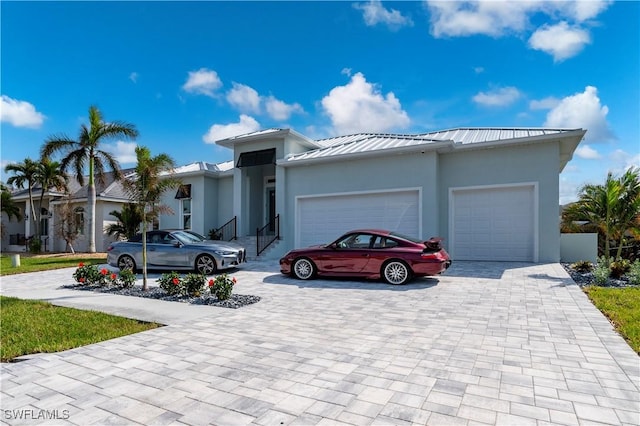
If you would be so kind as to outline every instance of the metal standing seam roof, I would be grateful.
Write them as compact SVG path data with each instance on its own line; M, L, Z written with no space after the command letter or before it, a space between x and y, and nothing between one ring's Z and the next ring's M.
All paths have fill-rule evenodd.
M318 140L315 142L326 147L287 157L286 161L290 162L377 151L389 149L405 148L449 141L454 143L467 145L477 143L493 142L557 134L575 130L576 129L517 128L460 128L414 135L362 133Z

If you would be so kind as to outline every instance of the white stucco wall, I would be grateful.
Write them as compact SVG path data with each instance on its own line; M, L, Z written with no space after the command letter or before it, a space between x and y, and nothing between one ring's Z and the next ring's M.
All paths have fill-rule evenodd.
M439 155L439 198L440 234L447 236L449 227L448 197L450 188L474 186L526 183L534 182L538 184L538 262L556 262L560 260L559 203L559 147L557 143L537 143L539 144L489 149L461 151Z

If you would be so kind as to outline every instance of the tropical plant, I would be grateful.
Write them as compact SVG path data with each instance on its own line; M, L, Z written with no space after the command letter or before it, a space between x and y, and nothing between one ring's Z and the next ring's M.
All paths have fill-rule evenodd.
M105 232L110 236L114 236L119 239L123 238L130 239L137 233L143 220L143 210L139 204L131 203L123 204L121 211L113 210L109 214L115 217L118 221L117 223L111 224L106 227ZM151 222L151 219L147 217L147 222Z
M61 203L57 209L55 231L57 236L61 237L66 242L65 252L69 250L73 253L75 253L73 245L78 235L77 229L75 221L75 217L71 195L67 193L63 203Z
M169 189L179 186L180 182L172 177L171 173L175 166L174 160L168 154L161 154L153 156L148 148L143 146L137 146L135 150L137 162L134 172L134 176L123 182L131 200L142 207L142 222L146 224L148 215L155 215L161 212L172 213L170 208L159 203L163 193ZM148 290L147 279L147 259L146 226L142 226L142 249L143 291Z
M604 185L587 184L581 188L578 201L567 207L563 213L563 223L581 221L594 225L600 232L604 240L604 255L608 264L611 254L611 242L615 241L617 245L617 253L616 257L620 257L625 238L628 233L640 233L640 172L638 168L630 168L620 178L616 178L609 172Z
M17 220L21 220L22 218L20 211L20 209L16 204L13 199L10 191L8 187L4 184L0 182L1 198L0 205L1 211L7 214L9 221L14 216Z
M117 121L108 123L103 120L102 114L96 106L90 106L89 111L89 125L82 124L77 141L65 135L54 135L48 138L41 151L42 158L49 158L54 154L61 153L63 157L60 163L62 170L66 172L69 168L73 168L73 173L80 185L84 185L85 166L88 166L87 208L88 220L88 252L92 253L96 252L95 239L95 217L96 195L95 180L103 184L105 173L105 166L112 170L117 180L121 178L120 166L114 156L100 148L101 143L110 139L134 139L138 136L138 132L133 124Z
M182 281L184 288L184 293L189 296L200 296L205 286L206 278L203 274L188 273Z
M232 294L233 288L237 281L235 277L231 278L226 274L221 274L214 279L210 279L208 284L210 292L216 296L218 300L226 300L230 298Z
M59 162L51 160L47 158L42 158L38 164L36 176L36 183L40 185L41 189L39 204L39 211L36 235L42 235L42 229L40 229L42 222L42 209L45 192L50 189L53 188L60 191L68 192L67 182L68 184L68 177L61 168Z
M179 274L174 271L169 272L171 273L164 273L158 278L157 282L160 288L170 295L178 295L182 293L183 289L182 280Z
M5 172L9 173L13 173L13 175L7 179L7 184L14 186L22 190L26 184L28 191L29 201L30 217L34 225L34 229L36 229L36 218L33 200L33 188L37 182L38 166L38 162L34 161L27 157L22 163L11 163L5 167Z

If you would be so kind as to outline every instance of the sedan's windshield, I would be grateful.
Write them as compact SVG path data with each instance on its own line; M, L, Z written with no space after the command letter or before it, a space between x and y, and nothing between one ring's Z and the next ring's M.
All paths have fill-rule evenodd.
M175 231L170 234L179 240L184 244L197 243L202 241L203 240L197 237L197 236L187 232L179 231Z

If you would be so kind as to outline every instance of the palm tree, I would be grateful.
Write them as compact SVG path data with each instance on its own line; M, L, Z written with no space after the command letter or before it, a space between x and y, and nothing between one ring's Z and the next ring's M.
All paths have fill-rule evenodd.
M22 163L14 163L10 164L5 167L5 172L9 173L10 172L14 174L14 175L8 178L7 183L21 189L26 185L28 189L29 201L29 206L31 213L31 218L34 223L34 229L37 228L35 210L33 200L33 188L37 181L38 163L27 157Z
M625 234L629 231L638 230L640 213L640 186L638 169L632 168L619 178L615 178L610 171L604 185L586 185L581 188L578 201L567 207L563 215L563 222L584 221L597 227L604 237L604 255L609 263L611 248L611 240L618 241L617 258L621 255Z
M61 169L60 163L43 158L38 165L36 177L36 183L41 186L41 190L39 204L40 208L37 232L38 236L42 234L42 230L40 228L42 221L42 208L45 192L53 187L57 190L66 192L67 190L68 177Z
M130 239L137 233L143 220L143 210L140 205L133 203L128 203L123 206L121 211L114 210L108 213L118 219L117 223L109 225L105 230L110 237L114 235L118 238L125 238Z
M8 187L2 183L0 183L1 197L0 205L1 211L7 214L10 221L13 216L18 220L22 219L20 212L20 208L16 205L12 197Z
M96 194L95 181L96 177L100 183L104 183L105 164L113 171L116 179L121 179L120 167L116 159L109 153L100 149L100 143L110 139L134 139L139 135L133 124L117 121L109 123L103 121L102 114L96 106L90 106L89 111L89 126L82 124L78 140L74 140L64 135L54 135L48 138L41 151L42 158L48 158L55 153L60 153L64 155L60 163L62 170L66 172L69 167L73 168L74 174L80 185L84 185L84 171L88 161L88 185L87 200L88 206L87 210L88 218L88 252L95 253L95 216Z
M175 167L175 163L173 159L166 154L160 154L156 156L151 156L150 150L146 147L142 146L137 146L135 150L137 160L137 164L135 168L135 177L129 180L125 181L125 186L129 194L131 200L139 204L142 208L142 222L145 223L149 214L154 215L162 211L171 211L168 207L159 204L161 197L166 190L179 186L180 182L171 176L171 172ZM146 235L146 226L142 227L142 244L143 291L147 291L147 258Z

